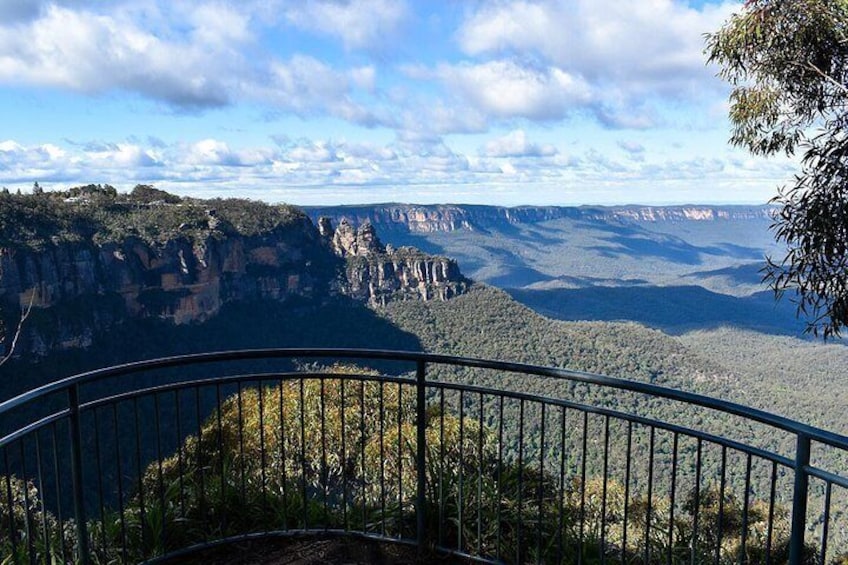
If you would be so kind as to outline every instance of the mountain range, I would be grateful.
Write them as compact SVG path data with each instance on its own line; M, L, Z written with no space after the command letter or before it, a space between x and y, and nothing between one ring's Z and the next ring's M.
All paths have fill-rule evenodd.
M761 281L766 255L782 256L770 230L773 208L769 206L708 206L528 207L508 208L490 206L389 204L372 206L309 208L306 212L313 218L324 216L356 225L372 223L387 241L453 257L471 278L504 289L520 302L545 315L564 320L630 320L677 334L692 330L727 325L771 333L799 336L805 325L796 319L794 306L787 300L778 303Z

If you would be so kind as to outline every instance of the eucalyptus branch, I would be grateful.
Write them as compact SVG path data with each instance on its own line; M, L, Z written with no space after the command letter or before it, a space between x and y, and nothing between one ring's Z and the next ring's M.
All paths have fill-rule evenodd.
M16 328L8 353L0 359L0 366L6 363L13 356L25 322L32 310L35 298L35 292L33 291L30 297L29 303L25 309L22 309L21 316Z
M842 91L844 94L848 95L848 87L837 80L832 76L821 69L816 65L808 61L805 65L811 70L812 70L821 77L828 82L832 84Z

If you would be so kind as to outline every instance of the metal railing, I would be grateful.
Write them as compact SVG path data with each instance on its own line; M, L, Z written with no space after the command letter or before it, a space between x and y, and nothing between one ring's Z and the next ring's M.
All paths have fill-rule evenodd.
M739 404L644 383L560 369L412 352L339 349L273 349L223 352L172 357L102 369L60 380L0 403L0 558L9 563L167 562L229 541L306 534L364 536L484 562L832 563L848 554L848 476L848 438Z

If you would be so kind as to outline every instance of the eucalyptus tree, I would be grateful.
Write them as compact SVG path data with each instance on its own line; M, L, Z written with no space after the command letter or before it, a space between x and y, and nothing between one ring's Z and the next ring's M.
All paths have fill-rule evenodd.
M721 67L719 75L733 86L730 97L731 143L761 155L801 153L800 169L791 185L780 188L773 202L779 206L772 228L778 241L786 244L785 256L768 259L764 277L778 296L790 291L798 307L798 314L807 317L807 331L826 337L837 335L848 323L848 131L848 0L749 0L716 33L707 35L708 59Z

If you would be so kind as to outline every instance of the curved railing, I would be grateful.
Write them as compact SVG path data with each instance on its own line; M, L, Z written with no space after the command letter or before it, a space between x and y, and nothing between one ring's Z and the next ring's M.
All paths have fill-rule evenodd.
M832 563L848 554L848 475L848 438L735 403L649 384L554 368L411 352L338 349L266 349L187 355L111 367L60 380L0 403L0 556L13 563L177 561L187 555L236 540L298 535L355 536L416 545L420 552L436 552L484 562L638 561L665 562Z

